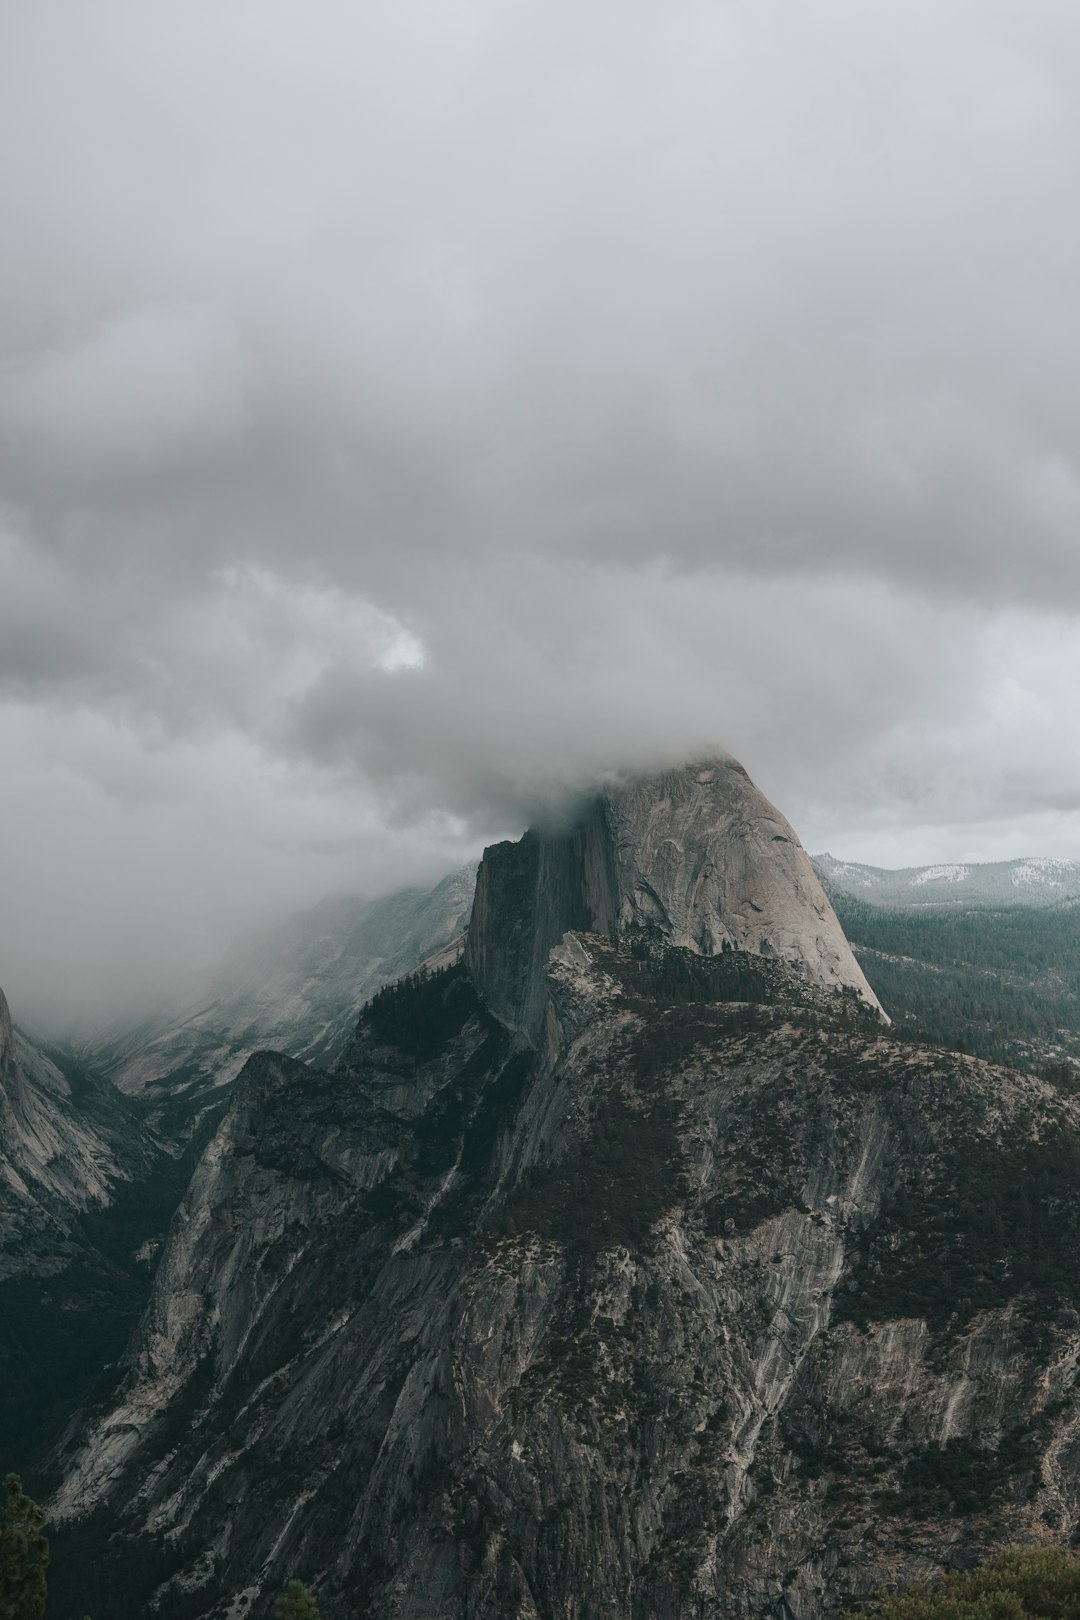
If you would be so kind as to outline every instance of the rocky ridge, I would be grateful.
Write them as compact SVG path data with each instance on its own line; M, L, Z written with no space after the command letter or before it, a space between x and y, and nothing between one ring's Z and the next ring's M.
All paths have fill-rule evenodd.
M538 836L523 853L488 852L466 961L377 996L333 1074L266 1052L249 1060L175 1221L120 1397L72 1450L55 1510L70 1526L53 1553L80 1571L80 1587L55 1612L194 1617L256 1613L288 1574L303 1573L329 1620L716 1619L816 1620L884 1582L923 1575L1006 1539L1070 1540L1080 1524L1080 1315L1080 1108L1039 1079L896 1039L857 983L837 983L829 956L770 923L791 954L723 947L731 894L708 954L684 870L707 867L700 849L626 837L579 827L573 860ZM547 946L553 920L593 895L610 899ZM777 896L780 922L806 915L804 892ZM638 826L670 827L670 809L648 807ZM767 876L749 864L753 898L768 892ZM676 803L660 780L640 793Z

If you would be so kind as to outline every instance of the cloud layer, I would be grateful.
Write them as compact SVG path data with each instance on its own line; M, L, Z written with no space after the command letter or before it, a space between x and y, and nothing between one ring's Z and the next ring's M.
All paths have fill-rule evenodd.
M597 773L718 745L736 751L814 845L883 861L1080 851L1080 763L1072 718L1080 605L1080 216L1069 204L1080 167L1080 19L1066 1L790 5L408 0L381 13L338 3L162 6L11 5L0 27L0 176L10 253L0 299L0 983L35 1004L146 992L248 921L336 886L381 887L510 833Z

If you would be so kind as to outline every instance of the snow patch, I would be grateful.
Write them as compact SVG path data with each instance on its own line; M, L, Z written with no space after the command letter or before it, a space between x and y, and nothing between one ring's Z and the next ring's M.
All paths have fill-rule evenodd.
M912 881L916 886L938 881L953 883L962 882L970 875L970 866L955 864L943 864L926 867L918 871Z
M1061 888L1065 886L1055 874L1066 873L1075 873L1080 867L1080 862L1064 858L1050 857L1029 857L1017 863L1012 873L1012 880L1014 887L1035 886L1054 888Z

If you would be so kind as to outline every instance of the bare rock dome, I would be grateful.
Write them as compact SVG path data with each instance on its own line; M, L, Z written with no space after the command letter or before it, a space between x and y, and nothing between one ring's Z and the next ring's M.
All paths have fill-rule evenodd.
M505 1023L531 1036L541 1027L546 992L545 971L550 952L569 931L594 932L619 941L649 930L670 944L708 956L730 949L782 959L808 982L830 990L852 989L869 1008L882 1013L794 830L733 759L711 758L651 775L634 777L598 793L568 828L553 832L531 830L519 841L489 847L480 866L465 956L472 976L491 1011Z

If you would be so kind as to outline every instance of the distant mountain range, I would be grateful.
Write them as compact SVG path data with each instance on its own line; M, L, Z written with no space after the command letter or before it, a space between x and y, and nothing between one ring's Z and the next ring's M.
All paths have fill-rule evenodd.
M986 864L940 865L889 871L823 855L813 863L862 968L899 1029L935 1043L1052 1076L1058 1085L1070 1091L1080 1087L1080 861L1045 857Z
M853 895L873 905L896 907L941 907L945 906L1040 907L1080 898L1080 860L1054 857L1030 857L995 863L946 863L890 870L838 859L826 853L813 857L814 866L825 885Z

